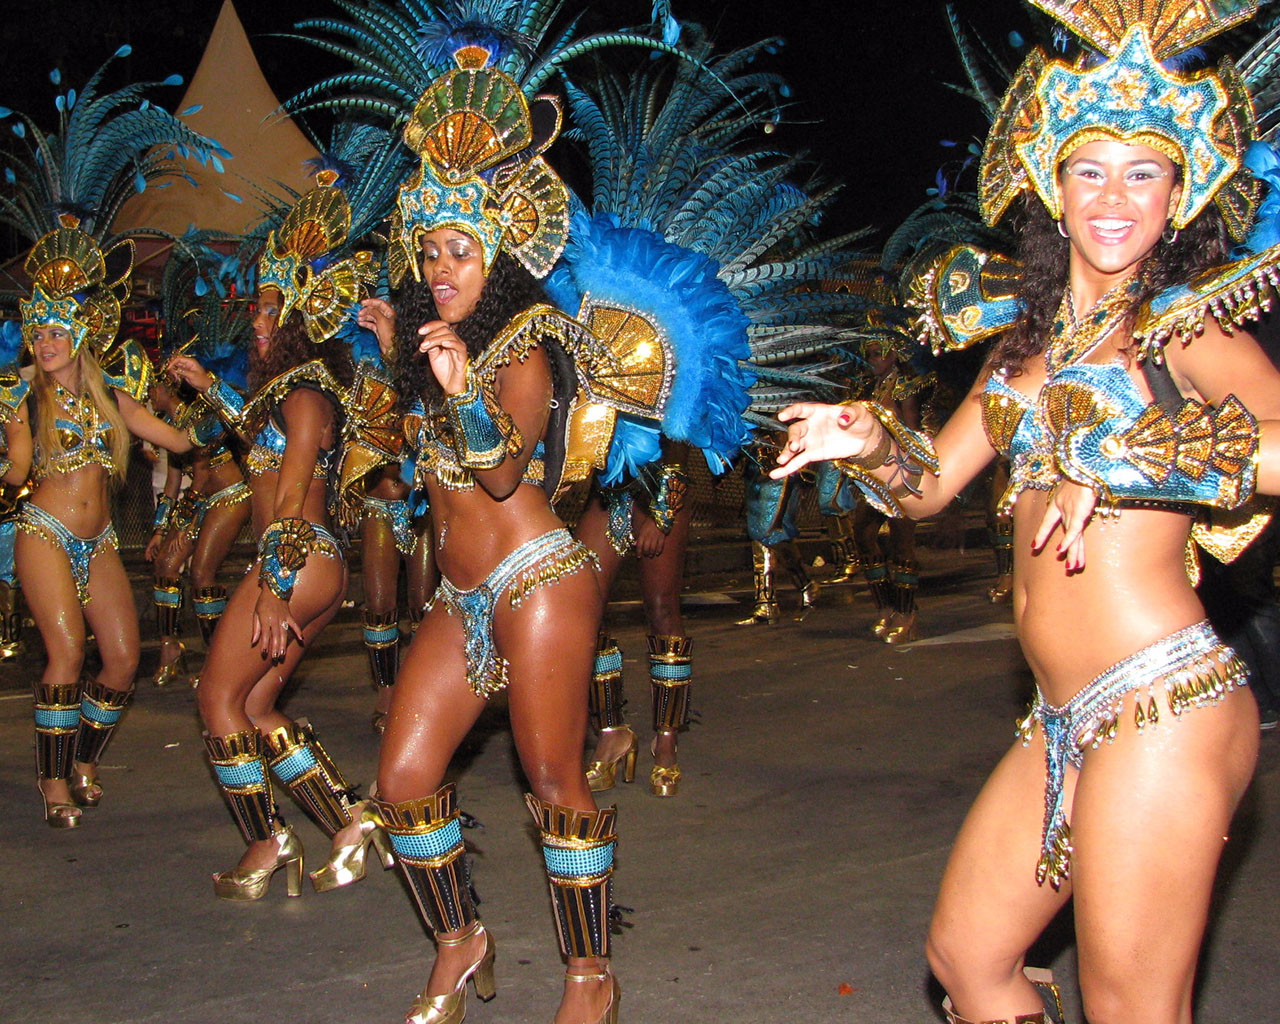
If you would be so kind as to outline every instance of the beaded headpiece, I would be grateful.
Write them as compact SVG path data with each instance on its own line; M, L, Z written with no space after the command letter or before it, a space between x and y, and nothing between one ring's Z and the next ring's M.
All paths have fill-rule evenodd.
M1224 57L1215 68L1194 72L1177 71L1167 62L1206 40L1255 15L1258 0L1030 0L1062 23L1092 48L1072 63L1051 59L1040 47L1032 51L1012 80L984 150L979 185L983 216L994 225L1017 195L1032 188L1056 219L1063 215L1058 166L1079 146L1102 139L1145 145L1164 153L1182 169L1182 193L1172 220L1175 229L1187 225L1211 200L1217 203L1234 238L1243 240L1256 211L1259 187L1242 163L1257 128L1248 92L1231 59Z
M120 242L105 255L94 238L80 229L78 218L64 214L61 227L44 235L33 247L24 264L24 270L31 279L33 288L31 298L20 301L24 342L31 347L34 329L55 323L70 333L72 355L76 354L87 340L99 352L115 337L121 322L121 305L129 293L128 280L132 267L134 250L132 241Z
M420 236L446 226L474 236L481 247L484 273L488 274L499 251L506 248L537 278L545 277L565 246L569 225L569 196L566 186L541 156L559 134L563 114L555 97L537 96L530 102L514 78L490 64L491 51L473 44L453 52L458 67L435 79L419 99L404 133L404 142L421 158L418 169L401 188L392 217L391 244L388 257L391 284L397 287L407 268L420 280Z
M258 289L276 288L281 293L280 324L296 309L301 312L310 341L318 345L334 335L376 275L370 252L362 251L337 260L333 253L347 241L352 211L344 193L334 185L338 174L330 170L316 175L319 185L304 195L290 210L278 229L271 232L258 265Z

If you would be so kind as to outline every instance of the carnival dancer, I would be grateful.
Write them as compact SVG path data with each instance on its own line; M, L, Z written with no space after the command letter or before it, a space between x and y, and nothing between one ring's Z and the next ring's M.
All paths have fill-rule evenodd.
M879 614L870 631L874 636L890 645L908 643L916 639L917 595L919 584L919 564L915 556L915 520L886 516L866 501L860 501L854 510L853 535L863 574ZM884 337L867 342L863 349L867 370L862 390L868 401L878 403L907 428L918 431L923 427L921 393L932 385L932 374L918 374L911 366L901 338L894 342ZM880 535L888 518L888 550L883 549Z
M116 341L133 262L133 242L112 234L114 216L125 199L177 170L173 162L146 156L156 147L175 146L204 163L231 155L215 141L195 133L147 95L151 86L181 84L176 75L162 83L136 83L111 93L99 91L106 64L81 88L58 96L59 126L44 131L27 115L0 108L19 142L8 152L6 200L0 204L0 219L34 244L25 264L33 293L21 304L23 339L35 365L3 391L9 454L4 483L21 486L32 473L33 489L20 514L15 550L18 575L30 610L43 639L49 663L34 686L37 766L47 823L64 829L80 824L82 806L96 806L103 796L96 768L132 694L139 653L138 623L110 517L109 487L124 478L131 433L177 453L190 449L193 441L156 419L143 407L151 365L135 342ZM87 622L95 635L103 666L95 677L82 679ZM129 56L130 47L120 47L115 57Z
M1024 967L1024 952L1072 895L1085 1013L1093 1021L1191 1022L1193 978L1223 840L1256 761L1258 718L1241 663L1210 629L1183 566L1195 506L1231 507L1280 487L1275 434L1280 413L1280 375L1231 318L1258 314L1256 275L1275 274L1280 248L1264 249L1227 264L1227 238L1245 239L1259 192L1243 161L1256 127L1242 78L1228 58L1213 69L1191 72L1169 60L1256 13L1256 3L1184 3L1160 5L1035 1L1087 44L1077 62L1054 60L1036 48L1016 76L986 146L980 177L984 212L994 222L1020 195L1025 208L1020 274L1003 275L996 261L963 246L948 253L918 286L927 331L939 340L1005 332L970 395L931 445L876 404L795 406L781 415L792 424L777 475L833 457L882 508L918 518L939 510L1000 451L1010 456L1014 538L1014 612L1038 691L1014 746L995 769L961 830L946 870L928 941L929 961L946 991L949 1021L1045 1021L1046 1006Z
M803 621L816 603L819 587L809 576L797 543L800 530L798 516L801 494L800 477L774 481L767 475L779 446L778 433L760 431L754 444L748 445L743 463L744 502L748 538L751 542L754 594L752 613L736 623L742 626L778 623L781 614L775 586L776 567L780 563L791 578L800 597L800 605L795 616L796 621Z
M597 493L605 502L590 505L577 533L601 555L604 583L611 583L617 552L641 541L682 503L687 509L687 459L702 457L713 475L727 470L756 427L770 429L773 413L798 397L841 393L823 374L833 364L823 357L863 321L865 301L847 291L819 292L820 281L844 278L852 257L845 238L807 244L795 228L818 221L831 194L811 194L786 178L793 165L777 152L761 151L754 131L775 122L786 83L754 62L775 43L771 39L718 56L693 25L683 33L693 59L652 67L642 74L576 81L569 90L570 108L592 155L594 189L589 213L575 214L564 256L548 279L548 289L562 309L574 310L617 351L629 374L611 384L631 402L618 413ZM660 632L648 637L654 740L650 787L654 795L675 796L682 780L675 739L688 722L693 673L691 637ZM636 737L622 719L621 654L607 633L599 639L591 709L600 738L587 764L594 789L603 789L632 773ZM642 560L642 576L662 585L667 628L684 622L677 618L680 577L665 565L686 544L678 515L657 562ZM815 593L796 554L791 564L807 610ZM661 628L656 602L646 593L651 628ZM642 124L630 121L636 111L646 111Z
M151 364L135 342L119 345L120 375L105 373L96 354L114 339L132 265L132 245L124 241L104 254L68 214L67 226L48 233L31 251L24 266L33 283L32 296L21 304L24 339L34 361L30 383L21 377L3 392L9 453L3 483L20 487L31 475L32 489L19 514L15 550L17 571L49 661L35 689L38 782L48 825L59 828L77 827L83 807L96 807L104 796L96 768L132 696L139 653L138 623L110 515L110 485L124 480L131 434L178 453L190 449L192 440L150 414L140 402L146 395ZM87 624L96 636L102 667L95 677L82 679Z
M435 934L438 950L432 974L409 1014L410 1021L460 1021L465 1010L465 985L471 979L481 999L493 996L494 941L477 918L469 890L454 787L444 779L451 756L493 694L506 687L515 744L532 791L526 799L540 830L567 969L561 1021L615 1021L621 992L610 970L609 917L615 811L596 808L578 760L585 736L587 691L600 598L589 550L572 538L550 508L563 460L563 426L575 388L573 354L582 373L582 346L596 344L582 327L544 303L531 270L544 275L562 246L567 191L540 157L511 164L510 188L524 193L535 180L545 187L532 214L538 226L518 241L484 210L507 197L477 175L485 165L434 163L430 154L445 154L431 112L443 109L492 131L483 110L459 104L460 96L504 96L521 113L515 133L524 143L505 156L537 154L552 138L532 136L534 121L520 85L492 65L461 64L427 89L405 134L422 158L419 172L404 186L393 223L392 267L413 268L394 308L375 299L365 307L381 338L394 338L400 357L399 390L423 404L407 437L416 454L416 483L429 497L440 582L397 678L378 770L378 809L422 915ZM539 127L558 131L559 111L550 99L535 99Z
M402 560L407 566L408 617L412 633L416 631L436 582L428 512L416 514L410 503L410 487L402 478L403 439L399 397L390 378L394 343L382 352L378 343L352 346L357 370L347 409L354 428L348 430L339 474L340 488L339 519L344 528L360 537L363 637L377 699L370 723L375 733L383 731L398 667L401 638L399 625L398 580ZM373 312L362 309L359 322L371 329L377 324Z
M677 731L687 723L692 667L692 639L686 635L680 601L692 514L687 471L688 445L664 440L660 461L646 465L631 486L616 488L595 487L573 533L597 555L601 591L607 597L625 558L633 549L637 558L644 612L649 631L647 639L653 714L651 793L659 797L675 797L682 776L677 761ZM616 640L602 629L598 637L590 696L591 721L600 737L593 759L587 763L587 779L592 791L605 791L615 784L620 766L625 782L633 782L639 741L623 716L622 655Z
M144 553L154 568L154 601L161 644L160 661L152 682L161 687L186 674L185 648L180 638L179 618L183 602L181 571L190 558L191 599L206 650L227 601L226 588L217 583L217 573L249 516L249 488L235 459L231 436L208 407L198 397L184 404L168 383L157 378L151 386L151 405L180 430L196 425L198 418L212 418L209 443L192 451L186 459L169 461L165 488L158 500L153 532ZM191 474L190 487L179 493L184 472Z
M352 822L372 834L367 805L354 806L351 790L305 720L289 718L276 706L279 695L304 654L340 606L347 580L344 555L330 529L328 494L331 469L340 447L343 406L352 371L348 346L335 336L373 280L370 252L345 253L351 221L351 209L333 171L320 172L317 186L300 198L270 236L258 265L248 402L187 355L171 359L166 371L195 388L229 425L254 441L246 459L258 556L248 576L234 591L215 631L197 690L209 760L248 848L236 866L213 875L215 895L230 900L257 900L266 894L273 872L286 867L288 895L301 894L303 855L302 843L277 810L271 777L273 773L319 827L331 836ZM326 864L316 881L317 888L332 888L363 876L364 861Z

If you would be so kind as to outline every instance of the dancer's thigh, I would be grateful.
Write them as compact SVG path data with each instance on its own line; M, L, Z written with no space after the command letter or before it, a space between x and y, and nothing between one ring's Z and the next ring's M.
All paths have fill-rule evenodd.
M1241 687L1216 706L1190 711L1139 733L1123 727L1115 742L1088 752L1079 778L1072 815L1075 910L1082 993L1090 1020L1190 1021L1192 979L1208 915L1213 881L1234 810L1250 780L1257 751L1256 709L1246 688Z

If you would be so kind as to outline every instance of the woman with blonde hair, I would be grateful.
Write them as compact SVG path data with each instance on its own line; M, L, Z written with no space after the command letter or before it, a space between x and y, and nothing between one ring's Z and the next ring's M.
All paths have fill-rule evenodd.
M38 782L47 823L58 829L78 826L82 808L97 806L103 794L96 767L131 698L139 653L138 620L111 519L110 488L124 479L131 434L178 453L192 448L192 440L156 418L143 405L151 370L146 357L134 343L124 343L114 354L119 374L105 372L94 351L110 343L120 322L120 295L126 292L132 249L127 243L103 254L90 236L75 228L61 228L41 238L26 261L34 292L21 306L24 341L33 360L30 378L9 390L3 401L13 411L6 424L10 463L2 481L21 485L30 473L34 486L17 520L16 563L30 612L42 636L48 660L40 681L34 684ZM95 636L103 666L95 677L82 679L87 624Z

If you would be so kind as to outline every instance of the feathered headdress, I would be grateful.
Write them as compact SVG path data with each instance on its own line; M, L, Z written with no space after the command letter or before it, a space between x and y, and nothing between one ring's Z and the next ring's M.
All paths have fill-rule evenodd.
M624 79L602 75L590 84L566 84L576 134L586 139L593 171L592 210L575 215L564 257L548 280L548 290L562 307L577 312L621 354L624 369L614 383L648 414L620 416L605 481L615 481L657 455L659 433L702 449L714 471L722 471L755 424L776 425L769 415L797 398L832 391L815 357L851 336L863 300L849 292L822 291L822 282L838 276L854 235L810 245L802 241L834 194L834 189L811 193L789 181L799 162L762 147L763 129L776 121L786 86L777 76L749 67L761 53L775 48L777 40L767 40L711 61L705 46L671 69L659 67Z
M568 232L569 196L566 186L540 156L560 132L559 102L538 92L565 62L608 46L626 45L678 54L679 27L663 1L654 6L658 26L577 37L573 25L554 38L549 32L562 4L543 0L407 0L395 6L376 0L362 4L335 0L351 20L311 19L297 27L324 35L298 37L353 62L357 70L329 77L285 105L294 113L319 107L382 117L404 129L404 141L419 159L418 169L403 186L393 217L389 269L392 286L398 285L407 269L419 275L417 245L422 234L447 225L471 234L480 242L486 273L500 249L508 249L534 276L543 277L558 257Z
M183 174L174 152L221 168L220 158L231 155L214 140L198 134L144 96L153 86L182 84L177 75L156 83L137 83L104 95L98 90L110 59L94 74L79 93L73 88L55 98L60 120L58 131L45 134L29 116L0 107L0 121L13 119L10 125L15 142L5 147L3 175L8 187L0 199L0 218L35 244L24 266L33 283L33 295L21 304L25 335L37 324L57 323L70 331L75 352L87 340L98 350L111 343L120 324L121 303L128 297L134 243L112 236L113 221L125 201L157 178ZM129 46L116 50L115 59L129 55ZM62 84L59 71L49 76L55 85Z
M1056 219L1062 215L1059 165L1077 147L1102 138L1149 146L1167 154L1183 171L1183 188L1172 222L1176 229L1185 226L1211 201L1217 203L1234 238L1244 239L1257 208L1258 186L1243 165L1245 151L1255 135L1254 115L1245 83L1228 57L1214 68L1196 72L1177 70L1170 61L1201 43L1254 16L1258 0L1030 0L1085 41L1087 50L1073 63L1050 59L1043 49L1034 48L1014 77L988 139L982 165L980 187L984 213L991 224L1000 218L1017 195L1032 188Z
M349 315L351 308L377 277L370 251L360 251L337 260L335 253L347 242L351 223L351 208L342 190L336 187L337 172L329 170L317 174L318 186L307 193L291 208L278 229L271 231L257 269L257 290L277 289L282 296L279 317L281 324L296 309L300 311L310 340L318 345L334 335Z

